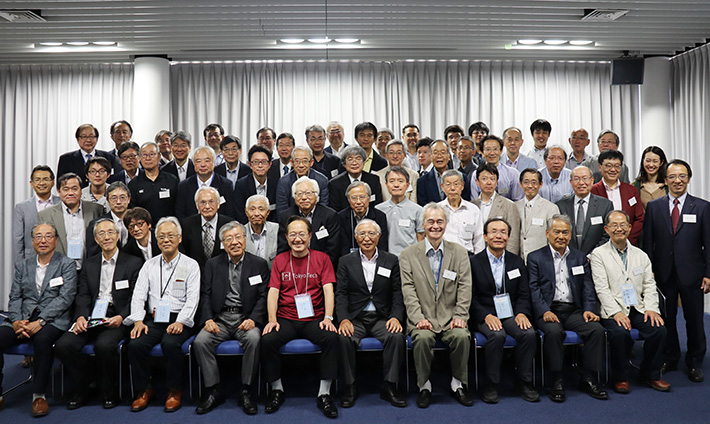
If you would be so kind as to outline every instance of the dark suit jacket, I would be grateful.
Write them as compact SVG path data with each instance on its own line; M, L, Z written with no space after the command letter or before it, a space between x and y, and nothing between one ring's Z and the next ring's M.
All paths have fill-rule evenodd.
M341 223L341 246L342 244L341 256L345 255L350 253L351 248L359 248L354 236L354 229L357 223L353 216L352 209L348 206L347 208L337 213ZM374 220L381 228L382 233L378 243L378 248L380 252L388 252L388 234L387 219L386 214L371 206L370 206L365 216L365 218Z
M620 181L620 194L622 205L622 210L629 215L631 223L631 231L628 239L633 245L638 246L643 228L644 217L645 213L638 190L634 186ZM606 190L601 180L592 186L591 193L608 199ZM634 204L632 206L630 202Z
M161 171L167 172L173 175L179 179L179 176L177 170L177 165L174 159L165 165L160 168ZM188 158L187 163L188 163L187 168L186 179L196 174L195 172L194 165L192 159Z
M252 174L251 168L246 164L240 161L237 175L238 179L248 175ZM227 179L226 174L227 166L226 162L214 167L214 172L219 175Z
M336 318L338 322L345 319L352 320L372 301L379 316L385 319L396 318L404 325L405 311L401 287L401 278L398 258L394 255L378 249L378 257L376 263L375 276L371 291L367 288L361 262L359 249L342 257L337 268L337 280L335 298ZM385 273L388 269L390 276L386 277L379 272Z
M324 156L319 163L314 157L314 160L312 168L323 174L329 180L335 177L338 173L341 167L341 161L339 157L332 154L324 151ZM335 171L335 175L333 175L333 171Z
M93 234L96 221L103 218L107 218L112 219L111 213L109 212L98 217L92 220L91 221L86 228L85 235L85 248L84 257L89 258L98 254L101 253L101 248L96 242ZM119 247L121 245L119 239Z
M201 215L195 214L182 220L182 227L183 231L181 247L186 255L197 261L202 269L209 258L205 257L202 241L202 230ZM225 252L219 239L219 231L221 227L233 219L219 213L218 217L213 250L211 258L217 256Z
M132 237L129 237L129 239L125 246L121 250L129 255L136 257L140 259L142 263L145 262L144 257L142 252L138 246L138 242ZM157 240L153 231L151 228L151 249L152 257L158 256L161 252L157 243Z
M431 170L421 175L417 181L417 203L422 206L426 205L428 203L433 202L437 203L445 199L439 195L439 186L437 182L435 174L437 171L434 167ZM462 197L464 200L471 201L471 194L470 183L467 175L464 173L464 188L462 193Z
M328 184L329 196L329 207L338 212L350 206L345 194L347 187L351 184L348 172L344 172L330 180ZM374 208L378 204L382 203L382 189L379 176L363 171L360 176L360 180L366 183L370 186L371 191L375 198L370 200L370 208Z
M267 321L266 294L269 281L269 267L265 260L245 251L243 259L240 283L240 295L242 302L243 315L245 319L252 319L258 328L263 328ZM220 312L223 306L230 288L229 271L230 258L225 252L208 260L204 268L201 286L199 312L199 323L201 327L208 319L214 319ZM250 277L259 275L262 282L253 284L249 281Z
M280 178L277 184L276 205L276 210L278 214L296 204L292 195L292 187L298 178L297 174L293 171L292 171ZM320 190L318 203L327 207L329 199L328 179L321 173L311 168L308 173L307 176L317 182Z
M234 190L233 202L235 210L234 213L234 218L242 224L246 224L248 220L245 212L246 202L249 197L256 194L256 184L252 174L243 177L238 180ZM267 184L266 182L267 197L269 200L269 206L273 207L267 219L273 222L278 222L278 215L275 209L276 205L276 195L278 180L272 179L267 174Z
M527 258L527 264L532 306L535 319L541 318L544 313L549 311L555 294L556 284L554 261L550 247L548 245L529 254ZM580 310L598 313L598 306L594 284L592 278L590 266L585 253L579 250L570 247L570 252L567 258L567 268L574 302ZM573 268L583 266L584 273L574 275Z
M613 210L613 204L608 199L592 194L591 194L584 224L583 235L579 244L575 234L576 216L574 206L577 199L575 195L567 196L557 202L561 214L568 216L572 223L572 238L568 247L581 250L586 254L589 254L595 248L605 243L609 240L609 236L604 230L604 221L608 213ZM598 224L592 225L591 221L592 217L600 217L602 221Z
M337 154L333 153L332 147L330 145L324 148L324 150L325 152L336 155ZM341 145L340 151L349 145L343 141L342 147Z
M337 262L341 252L341 224L336 212L326 206L317 204L313 210L312 229L313 232L310 244L311 249L320 251L326 253L330 258L334 268L337 269ZM289 248L286 238L286 228L288 219L294 215L301 215L297 206L293 206L279 214L279 224L278 253L287 252ZM322 229L327 230L328 235L319 239L316 233Z
M89 182L84 171L85 164L83 156L80 149L63 154L59 158L57 169L57 178L67 173L72 172L78 174L82 179L82 187L87 187ZM108 152L96 149L95 153L97 157L103 157L107 159L112 166L114 174L122 171L122 166L116 157Z
M659 198L648 203L646 208L643 235L643 248L651 260L658 285L675 284L669 280L674 265L677 271L678 283L687 286L697 286L700 296L700 283L703 277L710 277L710 204L706 201L688 194L684 202L675 234L673 234L669 207L669 195ZM694 214L695 222L690 222Z
M484 322L486 316L490 314L497 316L496 310L493 298L496 294L496 287L487 253L487 249L475 255L469 255L472 273L472 293L470 319L472 324L479 324ZM530 299L530 290L528 282L528 273L522 258L505 250L504 255L505 267L503 277L503 289L500 293L509 293L514 317L521 313L531 318L532 310ZM511 279L509 276L509 272L517 269L521 276Z
M110 184L114 182L122 182L127 185L125 178L126 171L125 170L121 170L121 171L110 176L107 180L107 184ZM136 174L136 176L140 175L140 174L144 173L143 169L139 168Z
M117 314L125 319L130 313L130 307L133 289L143 263L141 259L119 251L114 272L111 291L113 306ZM79 275L78 290L76 298L74 319L83 316L89 319L100 290L101 266L103 255L99 254L86 259L83 263L81 272ZM128 280L128 287L120 290L116 288L116 281Z
M267 173L267 177L276 179L277 181L282 178L281 174L281 170L284 166L281 162L279 157L271 160L271 165ZM289 162L289 172L293 171Z
M380 155L379 155L375 149L373 149L373 156L371 165L369 173L373 173L382 169L388 166L388 164L387 160Z
M178 184L175 211L175 215L180 221L199 212L195 203L194 196L198 189L197 175L187 178ZM231 217L235 217L234 198L232 183L228 179L213 172L213 177L210 186L218 190L220 197L220 203L223 197L224 201L219 208L219 213Z

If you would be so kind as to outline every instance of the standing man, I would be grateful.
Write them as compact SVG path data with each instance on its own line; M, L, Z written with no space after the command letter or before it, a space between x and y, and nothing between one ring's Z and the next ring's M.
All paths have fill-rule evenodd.
M198 213L184 219L183 224L185 228L181 246L184 253L196 261L202 270L209 259L223 253L224 249L219 241L218 235L221 228L233 219L218 212L220 199L219 192L212 187L205 186L199 188L193 197Z
M669 194L647 204L643 235L643 248L651 260L656 280L659 288L666 298L666 314L667 340L664 355L665 371L675 370L680 359L680 348L676 320L679 295L682 302L687 334L687 352L685 358L689 379L694 382L702 382L704 378L702 364L706 351L706 338L704 330L703 313L704 293L710 292L710 206L707 201L688 194L687 188L692 176L690 165L684 161L677 159L670 162L666 172L666 184L669 190Z
M247 223L247 217L240 205L245 205L247 199L254 195L259 195L267 197L267 202L268 210L274 212L269 215L269 220L273 222L278 222L276 210L276 195L278 179L272 178L269 171L272 164L270 156L271 152L264 147L259 145L254 145L249 149L248 158L252 173L241 178L235 186L234 195L235 216L236 220L243 224Z
M475 171L481 163L485 163L485 161L479 153L478 157L475 156L476 150L475 143L472 138L467 136L460 138L458 146L458 151L457 155L460 161L460 165L458 169L470 181L475 178Z
M476 172L476 180L477 184L480 189L480 196L472 200L472 203L480 209L482 223L493 217L499 217L505 220L511 227L507 244L507 250L516 255L519 253L520 219L518 209L512 201L500 195L495 191L498 184L498 168L488 163L479 167Z
M128 357L133 373L133 384L138 394L131 406L131 412L143 411L156 394L150 384L149 356L153 347L159 343L162 347L166 366L169 371L166 378L169 392L164 409L165 413L177 411L181 406L181 392L184 356L181 348L183 343L194 334L194 317L199 303L200 285L200 269L196 261L177 251L182 238L182 229L176 217L167 217L161 219L156 226L156 237L162 254L154 257L146 262L140 271L131 301L130 314L124 321L124 325L132 327L130 334L131 340L128 345ZM146 317L146 310L153 312Z
M339 325L340 343L343 373L345 377L346 388L341 400L341 407L350 407L354 405L358 395L355 383L355 356L361 340L369 335L378 339L384 346L383 359L384 383L382 387L380 397L396 407L406 407L406 398L396 391L396 385L399 379L401 364L406 348L406 340L402 325L404 318L404 307L401 289L401 280L398 257L377 248L383 230L376 222L369 219L362 219L355 228L355 235L359 248L343 257L338 265L335 301Z
M474 161L480 165L485 161L481 153L482 148L481 143L482 139L487 136L490 132L489 128L484 122L479 121L470 125L468 129L468 134L474 142L475 148L474 157Z
M324 149L327 152L336 156L339 156L341 149L348 147L348 144L344 142L344 130L341 124L336 121L332 121L326 129L327 131L327 137L329 142L329 146Z
M442 188L445 194L446 198L437 204L449 210L449 219L444 236L444 240L458 244L464 247L470 253L476 253L481 252L484 248L483 223L481 217L479 208L472 203L462 199L461 195L465 186L465 180L463 175L459 171L451 169L444 172L442 180Z
M611 130L604 130L599 135L597 139L598 149L600 153L606 150L618 150L620 142L619 136ZM601 171L599 167L598 155L589 160L585 165L590 168L593 174L594 180L595 183L600 181L602 177ZM628 167L623 163L619 178L622 182L629 183Z
M179 220L198 213L195 202L195 195L198 189L202 187L211 187L216 189L219 193L218 200L218 206L220 213L229 217L235 216L234 205L232 202L234 197L232 183L226 178L219 175L214 172L214 162L215 158L214 151L207 146L201 146L196 149L193 158L195 165L196 175L188 178L179 183L177 190L177 197L175 207L175 215Z
M219 175L229 180L234 188L238 179L251 174L252 171L247 164L243 163L240 159L242 151L242 144L240 138L233 136L225 136L220 143L221 154L215 159L215 165L214 172ZM222 163L218 163L219 156L223 158Z
M100 157L89 159L85 165L84 174L90 179L90 184L82 189L82 200L93 202L102 206L105 212L110 211L106 197L107 180L111 170L111 165L107 159Z
M373 147L377 133L377 129L373 123L369 122L362 122L356 126L354 131L355 139L360 146L366 153L366 157L363 168L364 172L374 172L382 169L387 166L387 161L374 150Z
M430 146L432 159L433 169L421 176L417 183L417 200L420 205L423 206L430 202L440 202L445 199L446 195L442 187L443 181L443 173L449 169L449 162L451 154L448 144L442 140L436 140ZM464 176L465 183L462 193L464 199L471 199L471 192L468 186L468 182Z
M376 175L380 178L380 184L382 188L382 195L383 201L390 200L391 197L389 191L385 189L386 185L386 181L385 176L389 170L396 166L401 167L403 163L406 153L406 149L404 143L400 140L391 140L385 147L385 156L388 161L388 166L374 173ZM407 198L416 203L416 185L419 175L414 171L407 167L403 168L409 173L409 180L411 183L406 193Z
M127 186L121 182L118 182L110 184L106 191L106 195L110 211L98 218L91 221L87 227L86 232L86 257L91 257L97 255L101 252L101 248L95 239L94 230L96 223L103 218L109 218L115 223L119 238L118 243L119 249L124 247L129 239L129 231L123 220L130 204L130 192Z
M293 135L285 132L280 134L276 140L276 153L277 157L272 160L272 165L269 172L269 176L278 180L280 179L293 170L293 164L291 163L292 155L295 145L295 141ZM262 147L267 147L261 143Z
M402 250L423 239L424 230L422 226L422 207L406 198L410 183L410 169L402 166L393 166L385 175L387 190L390 194L391 198L375 207L387 215L387 222L389 237L388 244L389 252L399 257Z
M552 386L549 396L553 402L564 402L566 398L562 369L564 350L565 330L571 330L580 335L583 341L583 375L580 384L581 389L595 399L608 400L608 393L600 387L596 381L595 375L601 371L605 345L605 333L597 314L597 301L588 260L585 252L569 247L573 226L567 215L555 215L547 221L547 236L549 245L535 251L528 256L528 267L533 315L537 328L543 332L543 350L548 369L552 376Z
M382 189L378 177L368 172L364 171L364 164L367 158L367 154L364 149L359 146L350 146L342 150L341 155L341 159L346 171L331 179L328 185L329 201L328 206L337 212L345 209L348 205L348 200L346 197L346 190L354 181L361 181L366 183L370 186L372 197L369 199L374 206L382 202Z
M498 184L495 191L502 196L514 201L521 199L524 195L519 185L519 171L515 168L505 165L501 161L501 154L503 147L503 141L494 135L488 135L481 142L481 147L486 163L496 167L498 171ZM471 180L471 195L475 198L480 192L480 187Z
M534 142L534 147L528 152L527 156L533 158L537 163L537 168L539 169L545 166L543 155L547 149L547 144L551 131L551 125L546 119L537 119L531 124L530 129Z
M584 165L592 158L586 153L585 148L589 145L590 141L587 131L583 128L578 128L580 129L573 130L570 136L569 141L572 151L567 160L565 167L570 170L571 170L581 165Z
M173 160L172 151L170 143L170 139L172 135L171 131L165 130L161 130L155 135L154 141L158 144L161 155L160 165L161 167ZM120 157L120 151L119 154Z
M108 178L107 183L111 184L111 183L119 181L127 185L139 173L144 172L139 167L140 148L136 142L129 141L121 144L118 150L118 157L123 169L119 172L115 173ZM164 157L161 157L161 165L163 162Z
M276 192L276 209L279 214L294 205L292 194L292 189L293 185L296 180L305 176L316 181L318 185L319 196L321 205L328 205L329 199L329 181L324 175L312 168L313 164L313 154L309 147L305 146L299 146L293 149L291 156L291 163L293 168L293 172L289 172L279 179ZM273 170L274 164L271 165Z
M45 390L52 371L53 357L53 344L69 329L71 322L71 308L77 291L77 276L75 262L56 251L58 238L56 229L52 224L41 223L34 226L31 233L34 249L38 256L31 256L16 265L8 306L8 317L0 326L0 352L17 344L31 342L35 353L33 362L32 383L33 400L32 405L32 416L37 417L47 415L49 411ZM2 393L2 387L4 356L0 354L0 393ZM0 395L0 405L4 405L4 398Z
M540 196L553 203L556 203L565 197L572 195L574 191L571 183L572 171L565 167L567 154L561 146L555 145L548 147L543 155L545 164L544 168L540 168L543 183L540 192Z
M503 142L506 151L501 158L502 163L521 172L525 169L530 168L537 168L537 162L533 159L526 156L520 153L520 149L524 142L521 129L514 127L508 127L503 133Z
M237 339L244 353L241 364L241 375L242 389L238 400L246 414L255 415L258 410L252 387L258 370L259 350L262 329L266 322L266 288L269 277L269 268L265 260L245 251L246 240L244 227L240 223L233 221L223 226L219 233L221 241L227 253L210 259L204 269L204 276L200 292L200 323L203 327L192 344L197 362L204 378L206 391L196 410L197 414L206 414L225 401L224 393L221 385L215 350L220 343L232 339Z
M529 168L522 171L520 177L520 184L525 194L525 198L515 202L521 220L520 233L520 254L524 261L527 261L528 254L543 247L547 244L546 231L546 226L547 220L556 214L560 214L558 206L538 195L543 184L541 172L533 168Z
M385 214L371 205L370 197L371 199L372 192L368 184L361 181L357 181L350 184L346 190L346 197L350 206L337 213L341 223L341 240L342 248L341 255L345 255L357 249L357 237L355 237L355 229L358 223L364 219L369 219L374 221L382 228L380 240L377 247L381 250L387 252L388 251L388 241L387 218Z
M110 125L110 136L113 141L116 147L110 152L114 157L118 157L118 148L124 143L130 141L133 132L131 124L125 120L119 120Z
M630 334L631 328L636 328L644 341L644 356L641 365L641 381L657 391L670 391L670 385L661 379L661 369L667 332L660 314L657 289L650 260L643 251L627 242L632 227L628 216L624 211L616 210L606 216L605 231L610 235L610 241L594 250L591 255L591 269L597 295L601 305L601 323L607 330L610 347L611 365L615 391L621 393L629 393L629 376L631 356L634 344Z
M83 124L78 127L75 133L75 137L80 148L78 150L62 154L59 159L57 169L57 177L60 177L66 173L73 173L82 176L82 187L86 187L89 182L85 175L84 170L85 163L90 159L96 157L104 157L112 164L114 173L120 172L121 168L116 156L112 153L95 149L98 141L99 133L98 129L90 124Z
M449 125L444 131L444 138L449 145L451 153L452 152L450 160L453 169L458 169L462 163L458 157L458 145L460 140L464 135L464 130L458 125Z
M141 162L144 172L140 174L128 184L131 194L131 207L142 207L149 212L153 220L152 224L155 225L161 218L174 215L179 179L167 169L176 162L174 162L159 170L159 153L157 144L148 141L141 146ZM179 149L175 149L178 143L173 143L173 151L177 159Z
M215 166L218 166L225 162L223 155L221 151L221 141L223 140L225 132L223 127L219 124L215 123L211 123L204 128L203 133L204 138L207 145L212 148L216 155L215 162Z
M414 124L406 124L402 130L402 140L406 143L407 149L406 157L404 161L404 165L421 174L421 168L418 159L418 155L420 136L420 131L418 126Z
M313 125L305 129L307 143L311 150L314 158L313 169L321 173L329 180L338 175L341 165L341 161L339 157L324 150L326 135L325 131L320 125Z
M74 305L74 324L71 332L65 332L55 345L56 355L66 367L76 386L74 395L69 400L68 409L77 409L85 404L89 396L91 379L87 357L80 352L86 344L93 342L100 373L99 385L104 409L110 409L118 405L118 391L119 343L129 335L129 329L121 323L130 313L131 297L143 260L120 251L118 247L120 233L114 221L109 218L100 218L93 228L93 236L101 252L85 260L83 268L79 276L78 291ZM100 320L105 321L103 325L89 327L88 323Z
M473 400L468 391L468 365L471 335L467 327L472 289L471 270L467 251L459 245L443 240L448 218L447 210L437 204L429 203L423 208L425 239L407 248L402 252L400 261L402 284L402 291L408 319L408 331L412 338L413 352L419 394L416 402L418 407L426 408L430 405L432 387L429 380L434 356L433 348L438 338L448 345L452 372L450 387L453 397L464 406L473 406Z
M571 184L575 195L566 197L556 203L561 213L569 217L571 222L574 233L570 244L572 248L580 250L588 255L595 248L607 242L609 238L608 234L602 229L605 216L614 209L612 204L609 200L591 193L592 179L591 171L586 166L580 166L571 171Z
M268 149L269 151L274 152L274 144L276 140L276 132L272 129L268 127L263 127L258 130L256 134L257 144L261 145Z
M434 141L428 137L424 137L418 141L416 148L416 157L419 175L421 176L426 173L433 169L431 145Z
M394 134L392 130L388 128L379 128L376 139L376 147L377 151L381 156L386 158L386 154L385 149L386 145L392 140L394 139Z
M486 370L488 378L488 384L482 395L482 400L487 403L498 403L499 399L498 390L504 345L508 334L516 340L516 373L518 378L515 385L516 390L525 401L534 402L539 401L539 395L533 385L533 362L537 345L537 336L530 321L532 314L527 272L522 258L505 250L511 227L502 218L490 218L484 225L485 251L470 257L472 274L471 327L479 330L487 339L484 347L486 358Z
M163 166L160 169L175 176L181 182L187 178L195 175L195 170L193 161L188 157L191 149L191 135L189 132L180 130L173 134L171 138L171 146L174 160Z

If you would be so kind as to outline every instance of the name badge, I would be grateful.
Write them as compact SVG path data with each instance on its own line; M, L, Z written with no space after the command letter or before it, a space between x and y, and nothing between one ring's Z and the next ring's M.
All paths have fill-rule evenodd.
M339 170L335 169L331 171L331 177L334 177L338 175L338 171Z
M375 196L374 194L370 196L370 201L373 202L376 200L376 194Z
M143 194L144 193L144 189L140 189L138 192L139 194Z
M276 205L274 204L269 204L268 208L271 212L272 211L276 209Z
M633 269L633 275L636 276L637 276L643 273L643 268L641 267L635 267L637 268Z
M411 224L411 221L408 219L399 219L398 223L399 227L409 228Z
M67 239L68 247L67 256L72 259L81 259L82 255L83 247L83 241L80 239Z
M464 226L464 231L468 233L473 233L475 228L475 226L470 224Z
M444 270L443 274L443 278L451 280L455 280L457 275L456 272L454 272L450 270Z
M574 275L580 275L584 274L584 267L582 266L575 266L571 268L573 276Z
M159 323L168 323L170 319L170 304L169 300L160 300L155 311L154 322Z
M696 223L696 215L694 214L683 214L683 223Z
M599 225L603 224L603 220L601 216L593 216L595 217L591 217L591 225Z
M159 193L159 198L161 199L170 198L170 190L168 189L164 190L161 190Z
M539 226L543 226L544 224L544 220L541 218L532 218L531 223L532 225Z
M633 306L637 305L638 301L637 299L636 292L632 284L622 284L622 289L623 301L625 306Z
M314 316L314 311L310 294L305 293L294 296L294 298L296 305L298 316L299 319L308 318Z
M628 200L629 206L634 206L637 202L636 198L634 197L633 197Z
M505 294L500 294L493 297L497 318L502 319L509 318L513 316L513 311L511 301L508 293L503 293Z
M507 272L508 278L511 280L517 278L521 276L521 274L520 270L516 268Z
M129 287L129 281L127 280L119 280L115 282L115 289L118 290L128 289Z
M382 276L386 278L389 278L391 274L391 270L386 268L381 267L379 268L378 269L377 274Z
M225 248L223 242L220 241L220 248L221 250L225 250Z
M226 198L225 200L224 196L220 196L219 202L220 200L220 205L224 204L225 202L226 204Z
M97 299L95 305L91 314L91 319L101 319L106 317L107 310L109 303L107 299Z
M249 280L250 285L256 285L262 283L262 279L260 275L257 275L249 277L248 282Z
M320 240L329 236L328 230L325 228L321 228L316 234L317 239Z
M51 287L55 287L60 286L64 284L63 277L55 277L57 278L52 278L49 283L50 288Z

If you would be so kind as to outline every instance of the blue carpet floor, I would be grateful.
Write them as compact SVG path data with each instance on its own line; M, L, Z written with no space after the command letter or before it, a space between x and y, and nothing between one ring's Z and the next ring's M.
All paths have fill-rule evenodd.
M551 402L547 396L547 388L541 389L542 400L534 404L525 402L513 393L512 358L505 360L500 404L494 405L483 404L477 393L475 405L469 409L461 406L448 395L449 373L445 355L438 355L433 377L434 392L432 404L428 409L422 410L416 407L415 370L410 369L411 384L407 408L395 408L379 399L378 391L381 380L381 362L375 353L365 353L358 357L361 395L355 407L348 409L340 408L338 422L347 423L472 423L548 423L552 422L581 423L595 422L618 423L640 422L649 423L710 423L710 366L703 367L709 379L700 384L689 382L681 360L681 369L664 375L664 379L672 385L671 393L661 393L632 382L630 395L620 395L610 391L610 401L595 400L577 390L574 383L578 378L572 370L567 373L567 401L561 405ZM265 415L261 401L258 416L245 416L236 401L239 360L229 359L222 362L224 386L229 396L228 402L209 414L198 417L194 411L197 402L190 399L185 401L182 409L172 414L161 412L166 388L157 385L158 398L145 412L131 413L127 402L110 411L103 410L96 398L87 406L75 411L68 411L63 400L58 397L49 400L51 410L49 415L36 421L77 424L146 423L209 423L213 422L298 423L333 422L323 417L314 403L318 385L316 357L297 357L284 359L284 382L287 399L280 411L272 415ZM0 423L23 423L35 421L30 416L31 387L27 385L6 396L6 407L0 411ZM19 367L20 357L6 356L5 373L5 387L9 387L26 377L27 371ZM678 316L681 345L685 346L684 318ZM640 361L640 346L637 342L636 364ZM710 315L705 315L706 328L710 326ZM475 384L471 366L471 387Z

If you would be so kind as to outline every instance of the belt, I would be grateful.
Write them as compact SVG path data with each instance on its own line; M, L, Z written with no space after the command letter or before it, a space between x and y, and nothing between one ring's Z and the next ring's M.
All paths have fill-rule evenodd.
M222 312L237 313L242 313L242 307L235 307L224 306L221 310Z

